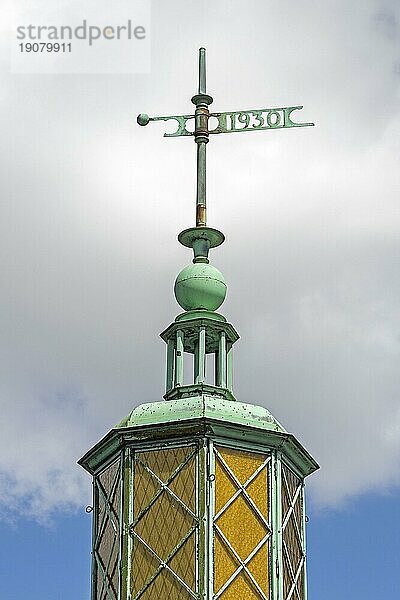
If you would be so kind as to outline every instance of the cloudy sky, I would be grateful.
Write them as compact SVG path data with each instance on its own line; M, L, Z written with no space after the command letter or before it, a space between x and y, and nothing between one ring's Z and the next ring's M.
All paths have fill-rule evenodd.
M327 591L322 580L339 532L348 539L349 557L373 541L380 574L387 567L386 583L374 581L365 590L355 585L351 598L367 600L384 591L399 592L400 584L389 557L400 551L388 538L393 525L388 516L386 535L362 539L362 523L399 512L400 457L399 156L400 5L397 0L278 0L169 0L153 0L150 32L151 68L148 74L39 75L10 73L8 36L2 42L0 118L2 122L0 252L2 279L0 353L0 515L5 559L11 548L21 554L27 539L44 564L50 548L62 546L72 565L79 545L75 598L87 597L90 524L82 509L91 502L89 480L75 460L137 404L162 399L164 375L164 346L158 335L179 312L172 290L176 273L191 260L189 253L176 242L176 235L194 221L195 146L190 138L164 139L165 123L137 127L136 114L185 114L191 110L190 98L196 90L197 48L207 47L209 93L214 96L214 111L303 104L302 121L314 121L317 127L256 133L252 136L216 136L208 146L209 224L224 230L226 243L212 253L212 261L224 274L230 288L222 311L242 335L235 356L235 387L238 400L263 404L303 442L323 467L308 483L311 510L315 518L310 537L319 561L310 559L310 600L327 599L355 584L350 571L347 580L338 562L336 586ZM43 592L44 573L35 567L38 598L71 598L71 591ZM22 599L28 588L22 581L17 588L3 590L3 598ZM75 532L69 544L61 541L64 529Z

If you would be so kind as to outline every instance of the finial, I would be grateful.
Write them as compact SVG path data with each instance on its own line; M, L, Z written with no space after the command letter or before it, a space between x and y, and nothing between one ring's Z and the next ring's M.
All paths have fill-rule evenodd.
M191 100L196 107L195 114L151 117L144 113L137 117L138 125L145 126L151 121L165 121L174 120L177 124L177 130L171 133L164 133L165 137L193 136L197 146L197 164L196 217L195 226L180 233L178 239L185 246L193 248L195 263L208 263L208 255L209 249L220 245L224 240L223 234L217 230L207 226L206 183L206 146L209 140L209 136L222 133L243 132L312 126L313 123L297 123L291 119L295 111L301 110L304 106L298 105L289 107L269 108L211 113L208 106L213 102L213 98L206 93L206 53L205 48L199 48L199 75L198 92ZM212 116L218 123L213 129L209 130L209 120ZM194 131L187 128L187 122L194 119L195 123Z

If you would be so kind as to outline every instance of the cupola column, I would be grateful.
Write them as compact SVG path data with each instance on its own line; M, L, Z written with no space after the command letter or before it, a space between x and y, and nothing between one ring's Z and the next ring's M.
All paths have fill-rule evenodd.
M175 380L175 386L179 386L183 385L184 377L184 334L181 330L177 330L176 335L176 357Z
M175 343L173 339L169 339L167 342L167 354L166 377L166 392L173 388L174 384L175 359Z
M198 349L196 354L195 352L195 370L196 374L195 376L194 383L204 383L206 376L206 328L204 327L200 327L197 347Z
M215 373L216 385L224 388L227 387L227 363L226 340L226 336L224 331L220 331L218 351L216 355L215 368Z

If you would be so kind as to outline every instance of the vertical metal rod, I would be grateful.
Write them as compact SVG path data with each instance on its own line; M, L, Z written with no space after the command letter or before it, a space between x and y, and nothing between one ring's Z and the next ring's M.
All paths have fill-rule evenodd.
M199 54L199 77L198 94L192 98L192 102L196 105L195 118L195 141L197 145L197 181L196 204L196 227L202 227L206 226L206 146L209 137L208 126L208 122L209 114L208 105L213 99L206 94L206 64L205 49L200 47Z
M279 452L276 453L277 458L276 465L276 498L277 502L276 507L276 524L275 524L277 536L278 577L277 580L278 593L277 597L279 600L284 597L283 565L283 537L282 524L283 520L282 509L282 496L283 492L282 485L282 454Z
M209 597L207 589L208 587L208 558L207 549L208 533L207 529L208 521L207 490L208 483L207 460L207 440L203 439L199 451L199 515L200 519L199 524L199 547L198 552L199 574L199 598L202 600L207 600Z
M206 347L206 332L205 327L201 327L199 332L198 355L198 383L203 383L205 380L205 369Z
M179 386L183 385L183 365L184 355L183 332L180 330L178 330L176 334L176 352L175 385Z
M201 501L200 496L200 455L200 446L198 443L195 459L195 471L196 475L195 484L195 515L199 518L199 522L196 528L195 535L195 550L196 554L195 567L195 592L198 593L200 592L200 564L199 566L200 558L200 517L201 519L200 510Z
M281 600L279 593L279 578L281 574L279 570L278 548L279 544L278 539L278 531L279 527L278 518L278 503L280 500L277 489L278 483L278 475L277 470L278 468L276 454L274 450L271 455L271 460L269 473L270 485L270 521L272 530L271 547L271 570L272 600Z
M303 484L303 488L301 493L301 497L297 500L302 502L302 521L303 551L305 556L305 560L303 568L304 575L303 579L304 589L303 587L304 598L307 599L307 592L308 594L307 585L307 558L306 535L306 513L305 498L304 481Z
M199 346L198 342L196 342L194 348L194 382L195 384L199 382L198 380L199 374Z
M128 448L126 453L125 478L126 476L124 487L126 500L126 504L124 512L125 516L124 524L126 542L125 559L127 563L126 570L126 577L125 590L122 588L122 598L129 597L132 589L132 574L134 542L133 537L129 533L129 524L133 523L134 513L134 500L135 502L134 491L135 468L134 461L134 450Z
M218 376L217 385L225 388L227 385L227 362L226 343L226 339L225 332L221 331L220 333L218 355Z
M208 518L207 541L206 539L207 546L208 564L207 564L208 596L209 599L213 598L214 592L214 579L215 575L214 558L214 526L215 504L215 485L219 483L215 481L215 459L214 444L212 440L208 440L208 472L207 476L208 488Z
M175 347L174 340L172 339L167 341L167 357L166 380L166 392L172 389L174 381L174 367L175 351Z
M92 503L93 507L92 530L92 555L91 566L92 570L91 585L91 600L96 600L97 590L97 582L98 578L97 573L98 568L95 557L95 548L97 540L98 528L99 521L98 514L99 508L98 495L99 497L97 486L96 479L94 476L92 479L92 496L93 498Z
M128 556L126 550L126 529L124 525L126 524L125 515L125 502L127 498L125 491L125 463L126 459L125 454L129 449L127 450L122 450L120 460L120 503L119 526L119 577L118 600L126 596L126 582L127 576L126 572L128 561Z
M197 144L197 182L196 205L196 226L206 226L206 141L199 141Z
M205 49L200 47L199 52L199 82L198 93L201 94L205 94L206 92L206 70L205 53Z
M229 349L228 347L227 356L227 387L229 391L233 392L233 350L231 345Z

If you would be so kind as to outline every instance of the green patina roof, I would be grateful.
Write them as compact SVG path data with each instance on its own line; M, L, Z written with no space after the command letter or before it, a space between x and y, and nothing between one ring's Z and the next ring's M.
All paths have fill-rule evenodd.
M249 427L255 427L261 430L287 432L265 407L230 400L210 394L204 393L198 395L180 399L142 404L138 406L115 427L119 428L174 423L189 420L207 418Z

